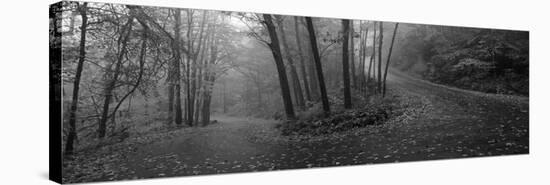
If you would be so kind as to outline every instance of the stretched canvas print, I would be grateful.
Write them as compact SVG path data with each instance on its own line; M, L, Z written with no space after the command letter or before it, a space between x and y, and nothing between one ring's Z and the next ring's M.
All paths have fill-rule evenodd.
M508 30L402 23L368 20L354 20L255 13L67 1L63 1L50 6L50 135L51 179L60 183L73 183L294 169L507 155L529 154L529 32Z

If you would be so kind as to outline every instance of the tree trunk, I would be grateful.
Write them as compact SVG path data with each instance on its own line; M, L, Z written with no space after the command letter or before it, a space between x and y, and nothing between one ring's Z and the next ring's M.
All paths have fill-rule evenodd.
M322 68L317 42L313 23L311 17L306 17L307 28L308 30L310 40L311 48L315 64L318 79L319 89L321 94L321 98L325 115L325 116L329 116L330 114L330 107L326 90L324 78Z
M205 61L205 53L207 46L207 42L209 38L209 27L205 36L203 38L203 34L206 21L206 13L203 14L203 19L201 24L201 28L199 40L199 45L197 50L195 54L197 55L196 59L198 62L197 68L198 72L196 76L195 77L198 88L198 89L195 93L196 100L194 105L195 107L194 120L198 120L197 121L198 124L200 119L200 114L203 101L203 94L204 88L202 83L204 66Z
M173 112L174 104L175 93L174 74L174 69L175 71L173 64L171 67L169 64L168 69L168 76L166 80L168 81L168 85L167 89L168 93L168 125L172 124L172 123L174 120L174 110Z
M349 109L352 107L351 100L350 80L350 76L349 69L350 71L349 62L349 33L350 21L346 19L343 19L342 22L343 32L342 30L343 35L342 54L343 78L344 86L344 107L345 109Z
M127 45L130 35L132 28L133 16L129 17L127 22L122 30L119 40L121 41L119 44L119 56L118 54L113 76L108 83L105 89L105 97L103 107L102 115L100 121L98 125L98 138L104 138L106 133L106 123L108 118L109 108L115 87L120 71L121 66L122 68L122 62L127 50Z
M226 82L224 79L223 86L222 94L223 104L223 113L226 114L227 112L226 96Z
M349 33L350 50L349 48L350 54L350 65L351 75L353 87L355 89L357 89L356 69L355 64L355 53L354 34L354 25L353 20L349 20L350 24Z
M190 124L192 124L195 119L195 115L194 117L196 110L195 111L196 96L195 96L197 89L196 79L197 69L197 63L193 56L191 59L191 65L187 67L190 68L189 80L190 86L189 90L188 91L189 96L188 101L189 105L188 105L190 109L188 110L190 114L189 117Z
M191 47L189 47L190 54L190 58L192 65L187 67L191 67L190 81L191 85L189 93L190 97L189 105L191 108L190 113L192 113L190 116L190 120L195 120L198 124L198 119L199 111L197 107L199 99L197 94L198 92L197 87L198 89L197 83L198 85L198 79L200 79L197 74L199 71L199 67L198 58L202 48L204 28L205 23L206 19L206 13L203 13L202 20L200 26L200 30L198 33L198 44L195 50L193 44L194 43L193 38L188 38L190 44L191 42ZM192 32L193 20L192 15L188 15L188 33Z
M362 21L359 22L360 27L359 34L359 50L358 57L359 61L358 64L358 68L359 70L356 78L357 82L357 87L362 93L363 89L363 85L364 67L365 67L363 58L364 48L364 36L362 24Z
M300 62L301 68L302 78L304 82L304 87L307 101L312 101L310 90L310 86L308 80L306 70L306 66L304 58L302 49L302 45L300 35L300 31L299 27L298 18L297 16L294 17L295 35L297 44L298 54Z
M378 70L377 77L378 75L377 92L380 93L381 93L382 89L382 68L382 57L383 39L383 22L379 22L379 43L378 48L379 46L378 53Z
M365 71L366 61L368 35L368 30L369 32L368 25L368 21L366 26L363 41L363 46L362 61L363 65L362 67L362 71L361 78L363 83L362 85L364 89L363 90L366 94L367 90L367 82L370 77L366 74L369 73ZM367 68L370 70L370 66ZM370 59L369 61L370 62ZM369 74L370 76L370 73Z
M277 36L276 29L272 21L272 16L268 14L263 14L263 16L271 41L272 42L268 44L271 49L276 65L278 73L279 83L280 81L281 92L283 100L287 119L293 120L296 118L294 111L290 94L290 89L288 83L288 81L284 64L282 57L282 53L281 53L279 41Z
M72 155L74 151L73 143L77 136L76 131L76 112L78 108L79 90L79 86L82 72L83 68L83 64L85 60L86 50L85 45L86 41L87 21L87 3L83 3L78 9L82 18L81 33L79 48L79 58L75 75L73 86L72 100L70 108L69 123L69 131L66 143L65 150L65 155Z
M203 122L202 124L204 125L208 125L210 122L210 111L211 97L211 93L206 93L204 97L203 98L202 114Z
M185 83L186 87L185 91L186 95L186 109L185 118L188 125L189 126L193 126L194 123L193 116L194 109L193 104L194 101L192 95L192 84L191 73L193 53L193 41L191 37L193 16L192 10L187 10L187 23L188 23L187 27L187 31L186 35L188 42L187 48L189 49L189 52L186 57L186 63L184 64L185 72Z
M386 79L390 62L390 60L392 52L394 42L398 26L399 23L396 23L394 29L391 42L389 51L386 64L385 71L383 79L383 97L385 96L386 92Z
M216 31L215 22L212 28L212 35L211 37L209 47L210 45L210 57L205 68L205 87L206 85L205 91L203 96L202 115L203 120L202 121L202 125L208 125L210 122L210 109L212 93L214 85L216 72L212 70L209 69L212 68L207 66L211 65L215 65L217 59L218 53L217 43L216 36Z
M310 75L309 82L311 91L310 91L312 99L312 100L317 101L318 101L320 97L320 93L318 85L319 84L318 79L318 78L315 67L315 63L314 58L312 52L306 52L308 56L308 74ZM306 44L307 48L307 51L311 51L311 44Z
M375 76L375 74L371 75L371 70L373 74L374 72L374 65L376 54L376 34L377 36L376 22L374 22L373 25L373 35L372 52L370 58L367 77L367 85L368 85L370 81L372 76Z
M286 58L289 64L291 80L294 91L297 106L302 109L306 108L305 107L303 93L300 82L299 78L294 61L290 52L290 48L287 41L285 32L284 31L284 23L283 19L280 18L276 20L278 20L278 24L277 28L280 33L281 39L282 44L285 55Z
M210 109L212 93L215 79L215 73L213 70L206 74L205 81L207 83L207 87L203 95L203 103L201 113L202 111L202 116L200 116L204 119L202 121L202 125L208 125L210 122ZM215 60L217 60L216 57L212 57L210 64L214 64ZM214 52L218 52L215 49L214 50ZM216 54L211 54L214 55Z
M203 96L203 103L201 113L202 111L202 115L201 117L203 118L202 123L202 125L208 125L210 122L210 108L212 92L215 79L215 72L210 72L212 73L209 73L205 80L209 84L207 89Z
M360 67L358 85L360 90L364 93L366 92L367 78L365 68L366 64L366 52L367 54L366 47L367 49L366 44L368 36L368 27L364 30L363 22L360 22L360 51L359 55L360 61Z
M174 9L175 12L173 16L174 16L175 20L174 33L174 39L172 44L172 48L174 57L173 65L175 72L174 71L175 97L175 121L176 125L181 125L183 120L182 116L181 93L181 83L180 77L181 79L180 66L181 57L180 42L180 34L181 14L181 10L179 9Z

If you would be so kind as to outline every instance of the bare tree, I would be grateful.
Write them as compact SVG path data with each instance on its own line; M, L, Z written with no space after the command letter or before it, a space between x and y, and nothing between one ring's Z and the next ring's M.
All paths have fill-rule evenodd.
M385 96L386 92L386 79L390 62L390 60L392 52L394 42L397 30L399 23L396 23L394 29L391 42L389 51L385 68L385 71L383 79L383 97Z
M106 73L106 75L108 82L104 90L105 97L104 100L101 118L98 125L98 138L104 138L106 133L106 124L109 114L109 106L111 102L113 96L113 92L116 86L115 86L121 71L122 64L127 51L127 47L129 38L131 34L132 28L132 24L134 20L134 16L130 16L127 21L123 28L119 38L118 47L119 48L118 53L117 59L115 62L115 67L111 78L109 80L109 72Z
M369 76L368 76L366 70L365 72L366 60L367 47L368 29L368 25L367 27L368 22L364 24L362 23L364 22L360 22L360 50L359 48L360 54L359 52L360 66L359 77L360 77L358 81L361 91L367 92L366 91L366 87Z
M310 90L310 92L312 99L313 100L318 101L320 97L319 85L318 78L315 67L316 66L314 58L312 52L303 52L306 54L308 62L308 67L307 65L309 77ZM311 44L306 44L303 46L306 46L306 51L311 51ZM301 20L303 24L306 28L307 30L307 25L305 24L304 19L301 19ZM306 43L308 43L309 37L308 37L306 41Z
M276 16L277 24L277 29L280 35L281 39L282 47L290 70L290 74L292 85L294 91L295 99L296 103L299 108L304 109L305 105L304 100L303 93L299 78L293 57L290 51L290 47L289 47L284 29L284 19L280 16Z
M284 103L285 111L287 119L291 119L292 120L296 118L294 111L290 94L290 90L283 60L279 42L275 26L272 20L272 16L268 14L263 14L264 22L270 37L271 41L268 45L271 49L276 65L280 84Z
M186 95L186 100L185 98L186 104L186 109L185 116L186 122L189 126L193 126L193 100L191 86L192 81L191 78L191 62L193 59L192 49L194 46L194 41L192 38L193 18L194 10L186 9L187 15L187 24L188 22L186 36L188 41L187 43L187 47L191 53L187 54L186 61L184 65L185 79L186 91L185 89Z
M349 69L350 71L349 64L349 47L348 49L349 43L349 31L350 21L346 19L343 19L342 22L343 33L342 56L343 75L344 89L344 108L349 109L352 107L351 101L350 78Z
M330 107L326 90L324 78L322 68L321 61L317 44L317 41L314 26L311 17L307 17L305 18L309 35L311 47L312 52L315 64L318 80L319 85L319 89L321 93L321 98L325 115L325 116L329 116L330 114Z
M312 101L312 99L310 91L310 87L309 82L307 77L308 75L306 72L306 66L304 56L302 49L302 45L301 41L299 25L297 16L294 17L294 22L295 34L297 45L299 60L301 67L302 81L303 79L306 98L307 101Z
M206 88L203 94L203 103L201 113L202 111L202 125L206 125L210 123L210 109L212 94L214 83L216 76L216 71L212 70L210 66L213 66L218 59L218 43L216 37L216 26L213 22L211 37L208 45L210 48L210 56L205 66L205 73L204 78Z
M349 39L350 46L350 50L349 48L350 54L350 62L351 78L354 90L355 89L357 89L356 69L355 64L355 48L354 39L355 37L354 24L353 20L349 20L350 24L349 33L350 41Z
M181 77L180 62L182 58L181 55L180 42L181 38L180 34L181 18L181 9L173 9L174 13L173 15L175 23L174 30L174 39L172 43L172 47L174 58L173 62L174 78L173 80L175 85L175 122L177 125L181 125L183 121L182 113L181 96Z
M125 100L126 99L132 95L138 88L143 78L143 73L144 75L146 57L147 49L147 41L148 37L147 36L149 29L147 25L145 24L141 24L143 28L142 33L142 40L140 52L138 59L139 61L139 69L138 76L135 83L129 91L121 98L111 113L108 117L114 119L114 115L115 116L117 111ZM131 99L127 102L129 102L128 108L130 108L130 105Z
M368 26L368 20L365 24L365 31L363 40L363 45L362 64L363 62L362 73L363 89L366 94L367 90L367 83L370 77L370 71L369 71L368 75L367 72L365 70L366 65L367 45L369 29ZM368 70L370 70L370 60L369 61L369 65Z
M371 70L372 72L372 76L375 76L375 72L374 68L375 66L374 64L376 56L376 34L377 36L376 22L374 22L373 25L373 35L372 52L370 58L370 60L367 75L367 84L370 82L371 78Z
M85 46L86 42L86 35L88 23L87 10L87 3L83 3L82 5L78 5L78 10L80 14L82 19L81 32L79 47L79 57L75 77L73 84L73 89L72 98L69 115L69 131L66 143L65 150L65 155L72 155L74 151L73 143L77 136L76 131L76 124L75 126L76 118L76 114L78 107L79 91L80 83L83 67L84 62L86 57L86 50Z
M205 52L208 46L207 47L209 36L209 29L205 30L207 19L208 12L203 10L203 16L200 28L198 44L197 48L194 52L195 68L195 74L193 75L195 79L194 82L196 84L193 89L195 100L194 104L195 108L194 116L193 116L197 123L199 123L199 120L203 98L204 93L200 93L204 91L203 82L203 77L204 63L206 63L205 56Z
M377 80L377 87L376 91L377 93L381 93L382 91L382 56L383 38L383 22L379 22L379 35L378 40L379 38L378 53L378 61Z

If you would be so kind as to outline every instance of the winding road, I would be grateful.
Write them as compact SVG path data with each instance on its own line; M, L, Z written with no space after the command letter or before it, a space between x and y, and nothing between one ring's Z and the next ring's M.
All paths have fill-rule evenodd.
M318 167L410 161L518 154L529 154L529 99L525 97L507 96L481 93L453 88L416 79L393 71L388 78L390 88L399 88L406 92L426 99L431 105L431 111L408 123L392 127L381 127L375 132L315 142L295 142L285 143L253 142L247 137L255 127L249 126L256 124L272 124L271 120L258 122L253 119L225 117L217 117L219 123L185 136L179 136L167 141L163 141L140 147L137 152L129 154L125 165L129 173L117 177L124 179L179 176L236 172L260 171Z

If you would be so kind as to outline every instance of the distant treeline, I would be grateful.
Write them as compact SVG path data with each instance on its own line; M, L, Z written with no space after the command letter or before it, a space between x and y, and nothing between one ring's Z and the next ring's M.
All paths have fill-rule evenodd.
M442 26L405 24L400 35L400 46L395 54L397 61L393 64L400 69L420 76L436 83L446 84L462 88L491 93L525 95L529 95L529 33L525 31L516 31Z

